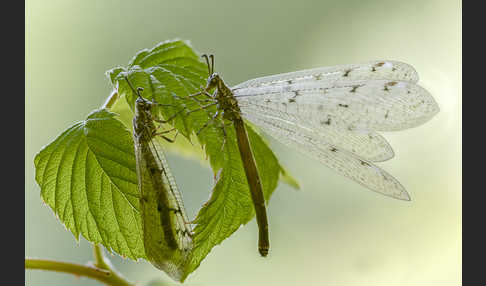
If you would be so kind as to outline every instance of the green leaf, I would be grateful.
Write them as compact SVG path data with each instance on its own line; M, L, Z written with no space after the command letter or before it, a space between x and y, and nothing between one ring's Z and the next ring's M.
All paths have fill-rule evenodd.
M150 50L143 50L134 57L127 68L121 72L117 69L110 72L113 85L132 109L136 96L125 81L127 76L133 86L144 88L142 96L164 105L157 110L164 119L173 118L171 124L190 141L194 141L194 134L198 131L209 121L216 111L214 106L201 111L186 114L186 110L197 110L200 106L195 100L191 100L186 97L200 90L205 84L207 76L207 66L201 63L195 53L180 41L163 43ZM231 122L225 122L227 136L224 144L224 134L219 123L209 123L197 137L199 143L204 149L217 180L210 198L199 212L195 220L194 239L195 246L186 267L186 274L183 278L196 269L212 248L228 237L242 225L250 221L255 215L248 185L236 141L235 131ZM265 198L267 202L276 187L280 178L296 188L298 183L284 170L267 144L247 123L247 130L261 180ZM171 60L166 53L177 56L177 60ZM255 252L257 243L255 238Z
M161 279L156 279L148 282L145 286L172 286L176 284L174 284L169 282Z
M195 100L188 100L187 96L199 90L206 82L207 68L187 42L176 40L161 43L152 49L139 52L126 67L118 67L106 72L118 94L111 108L116 114L103 109L94 111L84 120L73 125L35 156L36 180L40 186L42 198L78 240L80 234L90 242L102 244L109 250L131 259L146 258L143 244L133 140L131 133L135 96L125 80L126 75L134 86L144 88L143 96L164 105L153 111L165 118L172 118L171 124L182 134L173 145L162 142L169 150L202 160L208 160L217 180L210 198L197 215L194 237L194 249L185 266L185 277L197 268L212 248L254 217L254 210L231 122L225 122L227 135L225 145L223 132L219 123L211 123L196 137L195 132L201 129L216 112L215 107L188 114L184 111L200 108ZM288 175L264 140L247 124L248 133L261 179L265 198L267 202L277 185L279 178L298 188L295 180Z
M301 189L300 188L300 186L297 180L294 178L282 167L281 169L280 180L285 183L297 190Z
M196 136L192 135L189 141L186 137L178 137L176 141L172 143L162 139L163 138L155 138L164 148L164 152L168 152L173 153L186 158L191 159L209 168L209 164L206 157L206 156L202 147L198 142ZM112 106L110 110L117 113L117 119L121 121L126 127L127 129L132 130L133 126L132 119L133 121L134 114L131 110L125 98L121 98ZM162 130L166 130L172 127L168 125L162 126Z
M236 140L228 140L225 145L224 162L218 180L209 200L200 211L197 216L195 221L197 224L194 230L195 234L194 238L195 242L192 259L188 266L188 273L194 271L199 265L202 260L214 246L221 243L224 239L228 237L242 225L247 223L253 218L255 214L245 173L242 164ZM281 169L276 157L260 137L247 125L247 130L261 180L265 199L267 202L277 185L279 176ZM228 127L228 138L235 138L234 129ZM256 239L255 241L255 252L256 250Z
M284 167L280 166L281 170L280 176L280 180L285 183L292 187L296 190L300 190L300 186L297 180L291 176L288 172ZM249 122L246 122L247 125L249 125L254 128L254 130L260 137L264 142L264 143L268 145L267 140L266 142L265 137L257 126Z
M51 143L42 149L36 156L34 161L36 169L36 180L41 189L41 196L45 203L51 208L61 221L74 235L78 241L80 233L90 242L103 244L108 250L116 252L123 256L135 259L145 257L142 239L141 223L139 211L139 200L133 143L131 135L122 123L115 119L114 114L103 109L96 110L89 115L86 120L79 122L70 127Z

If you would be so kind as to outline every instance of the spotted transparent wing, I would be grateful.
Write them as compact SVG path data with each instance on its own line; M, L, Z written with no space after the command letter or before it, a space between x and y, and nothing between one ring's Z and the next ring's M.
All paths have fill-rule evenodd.
M323 67L293 72L274 75L262 77L246 81L233 87L235 91L240 89L249 88L255 88L267 86L272 86L285 85L294 83L315 82L321 82L327 84L335 82L363 80L381 79L417 82L419 78L417 73L411 65L396 61L385 61L381 60L357 64L352 64Z
M382 136L375 132L366 130L360 131L350 131L346 129L338 129L329 125L330 121L325 121L324 124L316 125L308 124L309 120L303 121L298 118L287 114L287 116L283 116L286 120L299 123L300 128L307 129L317 135L316 137L324 143L321 144L329 144L337 146L369 161L376 162L380 162L388 160L394 157L394 153L392 148L386 140ZM278 111L270 112L252 106L251 108L242 108L242 114L244 118L262 117L271 120ZM308 125L306 127L302 125Z
M184 250L190 249L192 244L191 231L186 213L184 208L181 194L171 173L162 149L162 147L158 141L153 138L147 142L139 142L138 138L134 136L135 142L135 152L137 163L137 173L140 191L141 191L142 195L147 196L149 201L148 204L156 204L157 195L150 190L166 190L169 203L169 208L177 211L171 212L173 219L176 235L176 239L179 249ZM151 152L156 160L159 170L162 170L162 175L163 189L159 186L153 186L152 174L147 168L147 164L143 155L143 152ZM156 226L160 223L154 222Z
M170 209L177 210L174 214L176 218L175 225L177 233L179 248L183 250L189 250L192 242L190 224L183 204L182 195L177 186L175 179L171 173L161 145L156 138L152 138L149 145L152 152L157 159L160 169L163 170L162 175L163 182L169 189L169 197Z
M405 63L394 61L374 61L366 63L332 66L262 77L244 82L233 88L234 93L243 109L247 108L247 113L258 112L270 113L283 119L293 121L300 120L303 125L312 128L326 124L339 129L354 129L384 131L400 130L413 127L424 123L439 111L437 104L427 91L415 84L418 80L418 75L413 67ZM249 109L255 106L255 110Z
M310 81L303 83L295 83L284 85L239 89L234 92L243 112L248 114L255 113L267 113L282 119L296 122L310 128L318 128L325 125L333 128L351 130L396 131L414 127L423 124L433 117L439 110L437 103L425 89L411 82L403 81L375 80L361 80L357 81L335 82L330 83Z
M410 197L402 185L392 176L380 168L366 160L338 147L328 143L311 130L307 129L290 122L275 118L253 114L247 117L248 120L261 128L279 141L291 147L295 147L299 151L316 159L330 168L362 185L371 190L397 199L406 200L410 200Z
M143 235L145 251L148 261L158 268L164 270L172 279L180 280L184 273L181 266L192 247L192 242L190 230L185 223L185 214L182 204L179 203L180 196L174 195L178 193L177 187L166 166L162 175L162 182L161 186L155 186L151 171L150 171L144 158L144 152L152 152L156 158L163 158L157 147L157 143L148 142L140 142L135 135L135 149L137 172L140 193L142 197L140 209L142 215ZM170 209L179 210L169 212L170 220L164 222L170 224L170 228L174 231L177 249L172 248L167 241L166 232L164 226L163 217L159 208L159 191L164 191L167 195ZM156 164L160 167L166 163L163 160Z

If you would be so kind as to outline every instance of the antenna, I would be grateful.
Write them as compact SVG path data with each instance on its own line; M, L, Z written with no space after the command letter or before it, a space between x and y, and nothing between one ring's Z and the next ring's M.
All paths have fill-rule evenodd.
M206 61L208 69L208 71L209 77L212 73L211 72L211 68L209 62L208 56L205 54L202 55L202 56Z
M214 73L214 55L212 54L209 56L211 60L211 68L212 72L210 73Z
M144 89L142 87L138 87L135 91L135 89L130 82L127 76L125 76L125 80L126 80L129 86L135 94L137 94L138 97L141 97L141 93Z
M211 53L208 58L208 55L204 54L202 56L206 61L208 68L208 70L209 76L213 74L214 72L214 57ZM208 59L211 59L211 63L210 65L210 60Z

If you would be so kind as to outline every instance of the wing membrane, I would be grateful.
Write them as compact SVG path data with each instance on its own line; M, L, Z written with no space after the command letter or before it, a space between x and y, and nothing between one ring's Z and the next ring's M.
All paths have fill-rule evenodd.
M391 197L403 200L410 200L409 195L403 187L396 179L380 168L366 160L359 157L354 154L322 141L316 134L306 130L290 122L281 120L277 118L270 120L268 118L255 116L256 117L248 117L248 120L260 127L281 142L287 145L295 148L305 154L316 159L330 168L362 185L371 190Z
M439 110L437 103L425 89L413 83L405 81L373 80L361 80L357 81L327 83L312 81L283 85L242 88L234 91L243 113L249 114L259 113L270 114L281 119L295 122L310 129L332 127L337 129L354 130L396 131L414 127L424 123L434 116Z
M232 88L235 90L246 88L256 88L266 86L288 85L290 83L319 82L323 84L327 84L337 82L363 80L382 79L402 81L417 82L419 78L417 73L413 67L405 63L394 61L373 61L365 63L341 65L317 68L268 76L258 78L246 81Z
M320 144L330 144L345 150L365 159L374 162L381 162L393 158L394 154L393 149L383 137L375 132L369 131L355 132L357 131L349 131L344 129L340 130L326 124L312 129L300 125L296 125L295 128L306 129L316 135L316 140L319 140ZM248 113L242 112L243 117L252 121L252 119L257 118L264 120L269 123L275 121L275 117L270 114L262 112L256 113ZM277 119L275 124L279 124L280 119Z
M188 223L189 221L183 204L182 195L177 186L174 178L170 171L170 169L166 159L161 145L156 138L152 138L149 145L151 151L157 159L159 166L162 171L162 178L165 186L167 186L169 190L169 207L174 210L177 210L174 213L175 219L175 226L178 238L178 242L180 249L184 250L188 249L192 241L190 236L191 234L191 230Z
M141 206L145 252L149 261L158 268L163 270L173 278L179 281L184 274L183 266L192 248L192 234L182 202L181 195L170 172L160 144L153 136L150 128L144 127L140 134L134 134L137 173L141 198Z

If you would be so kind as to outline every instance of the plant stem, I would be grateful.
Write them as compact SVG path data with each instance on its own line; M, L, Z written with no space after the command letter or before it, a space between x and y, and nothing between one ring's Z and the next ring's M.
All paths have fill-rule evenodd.
M25 269L34 269L54 271L68 273L78 276L83 276L97 280L108 285L125 286L135 286L126 280L116 271L110 267L105 258L101 249L98 245L94 245L95 265L91 266L52 260L39 259L25 258Z
M118 94L116 90L113 90L112 92L105 102L102 107L106 109L110 109L116 101L118 98Z
M95 244L94 246L93 244L93 249L95 260L95 266L102 269L110 270L110 266L107 263L104 255L102 249L99 244Z

